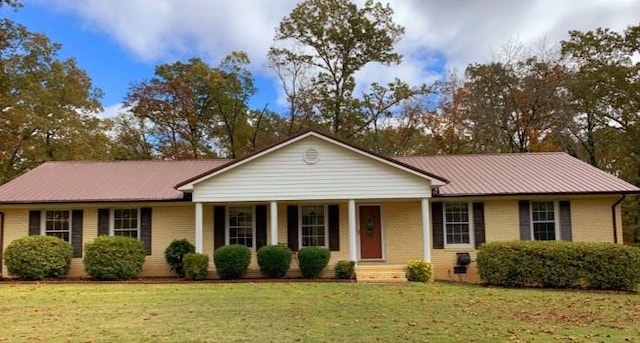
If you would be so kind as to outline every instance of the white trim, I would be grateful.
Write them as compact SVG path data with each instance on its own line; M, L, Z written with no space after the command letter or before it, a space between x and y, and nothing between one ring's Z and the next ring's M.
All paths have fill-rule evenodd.
M357 239L357 255L359 261L386 261L386 245L384 225L382 205L378 203L370 204L363 203L357 205L357 212L356 223L358 232ZM378 207L379 212L379 216L381 235L381 258L369 258L363 259L361 253L361 237L362 233L360 229L361 228L360 217L360 208L364 206L365 207Z
M137 210L137 240L141 241L141 211L139 207L116 207L109 209L109 236L115 236L115 229L114 231L115 224L115 210Z
M194 185L220 174L226 172L265 155L299 141L308 137L315 137L325 141L344 148L382 163L388 165L424 179L429 180L431 187L444 185L447 183L399 164L377 156L362 150L317 133L312 131L306 133L288 140L265 150L247 158L231 164L183 185L178 188L179 191L188 192L194 190Z
M300 204L296 207L298 207L298 247L301 248L306 247L302 243L302 207L318 207L322 206L324 212L323 217L324 215L324 231L325 245L322 247L329 248L329 227L328 222L329 224L328 211L328 204L315 204Z
M444 247L447 248L469 248L474 246L475 239L474 234L473 208L472 203L468 202L458 201L446 201L441 203L443 204L442 208L443 223ZM453 244L447 244L447 231L446 208L446 204L457 204L467 204L468 217L469 239L469 243Z
M534 230L533 209L532 203L536 202L540 203L549 202L553 203L554 222L555 236L555 241L561 241L560 233L559 202L558 200L529 200L529 216L531 240L535 240ZM544 221L538 221L538 223L545 223ZM549 223L547 220L546 223Z
M251 249L254 250L256 249L256 226L255 205L229 205L225 207L225 245L230 245L229 218L229 209L231 208L246 207L251 208L252 214L252 244Z
M57 209L41 210L40 227L40 235L47 236L46 223L46 218L47 212L68 212L69 214L69 241L64 241L72 245L73 235L72 237L73 231L73 211L65 208L66 209ZM60 232L62 231L57 231Z

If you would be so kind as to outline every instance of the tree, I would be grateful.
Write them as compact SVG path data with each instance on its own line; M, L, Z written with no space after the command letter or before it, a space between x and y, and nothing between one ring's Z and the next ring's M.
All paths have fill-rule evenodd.
M479 152L511 152L552 151L561 149L554 136L568 126L572 118L565 105L565 71L562 65L553 61L544 61L531 57L524 60L506 64L498 62L470 65L466 71L466 81L454 96L457 108L465 119L466 125L473 138L473 150Z
M274 39L277 43L293 45L288 47L272 47L269 55L273 65L277 67L279 71L286 70L291 87L285 90L290 104L290 121L294 121L301 103L312 104L303 108L307 111L312 111L331 132L345 138L351 138L365 130L371 129L368 125L377 119L370 116L373 112L364 110L367 105L354 94L356 83L355 74L369 63L398 64L402 57L394 51L394 46L404 32L404 28L392 22L393 10L388 6L369 0L360 8L348 0L308 0L298 4L290 14L281 21ZM310 87L302 86L302 92L296 92L303 66L312 73L309 79ZM305 117L314 117L312 113ZM375 116L380 111L373 111ZM281 80L284 74L280 73ZM380 89L373 90L379 93Z
M85 72L78 67L74 59L59 59L58 54L61 45L51 43L45 35L29 32L27 28L4 18L0 23L0 107L2 111L0 118L0 181L6 181L44 161L62 159L104 159L110 154L107 148L109 139L105 132L108 128L107 124L98 119L95 115L101 108L99 100L101 92L93 87L90 79ZM4 1L0 4L15 7L19 5L16 1Z
M636 60L640 51L640 25L628 27L624 32L617 32L602 28L587 32L571 31L569 40L561 42L563 56L576 74L570 88L573 104L580 114L579 121L582 125L578 137L585 149L590 163L609 171L636 185L640 185L640 118L640 63ZM625 229L628 237L632 237L635 243L640 242L640 198L636 198L624 204L623 210L628 214L625 218Z
M248 99L255 93L252 76L245 68L249 61L245 53L235 52L225 58L218 67L213 68L198 58L191 59L186 63L178 62L156 66L155 77L132 85L125 99L125 105L130 107L131 116L121 118L119 137L125 141L134 140L145 156L151 155L171 159L194 159L221 156L235 158L242 154L251 135L247 104ZM148 144L152 144L154 152L149 151Z

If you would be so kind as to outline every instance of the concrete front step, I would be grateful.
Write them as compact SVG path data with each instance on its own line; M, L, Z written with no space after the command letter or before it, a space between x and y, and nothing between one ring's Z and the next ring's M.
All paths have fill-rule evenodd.
M365 264L356 266L356 281L364 283L407 283L406 272L406 266L402 265L367 265Z

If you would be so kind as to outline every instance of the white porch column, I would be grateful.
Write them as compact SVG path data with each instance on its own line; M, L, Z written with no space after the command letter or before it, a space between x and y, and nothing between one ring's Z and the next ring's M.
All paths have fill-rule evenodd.
M431 244L430 221L430 205L429 198L423 198L421 201L422 228L423 238L423 257L425 262L431 262Z
M271 201L270 204L270 228L271 230L270 235L271 245L277 245L278 243L278 205L276 201Z
M357 239L356 230L356 209L355 200L349 200L348 205L348 211L349 233L349 256L350 260L356 262L357 260L357 252L356 237Z
M195 205L195 248L197 253L203 253L203 204L200 202L196 202Z

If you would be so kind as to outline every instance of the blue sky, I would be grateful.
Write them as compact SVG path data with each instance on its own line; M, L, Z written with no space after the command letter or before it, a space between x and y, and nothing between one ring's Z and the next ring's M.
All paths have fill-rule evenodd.
M268 103L270 109L280 112L279 89L274 76L266 66L266 54L278 22L296 6L297 0L274 0L270 1L238 0L232 1L204 0L23 0L25 6L13 14L3 7L2 12L32 31L44 33L53 41L62 44L61 57L76 57L79 66L89 74L95 86L104 91L102 102L107 116L114 115L130 84L152 76L155 65L198 57L215 66L225 55L234 50L246 51L252 61L251 68L259 92L250 102L251 107L263 108ZM446 70L454 68L461 72L468 63L489 61L506 45L513 42L534 48L543 40L551 44L566 38L568 29L591 30L601 26L618 30L640 23L640 0L588 0L566 1L536 0L526 1L496 0L472 1L389 0L395 11L394 20L406 28L405 37L397 44L397 50L404 55L403 64L392 67L371 64L357 74L357 78L363 85L374 81L384 83L398 77L412 84L427 83L443 77ZM364 0L354 0L361 5Z

